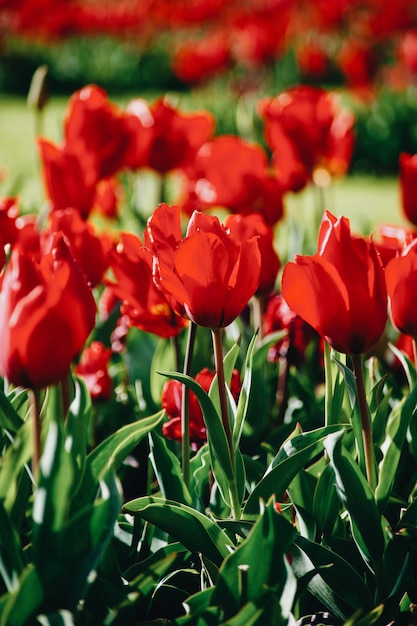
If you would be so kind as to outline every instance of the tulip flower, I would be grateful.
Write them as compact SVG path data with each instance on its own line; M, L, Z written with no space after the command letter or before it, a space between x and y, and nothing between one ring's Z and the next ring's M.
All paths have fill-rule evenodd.
M92 400L97 401L107 400L111 398L113 390L113 382L108 370L109 363L112 353L111 349L105 347L104 344L98 341L93 341L89 346L84 349L81 355L79 363L75 367L76 374L83 378L90 393Z
M68 372L72 361L82 348L95 323L96 305L91 291L82 273L72 256L62 234L56 234L50 243L50 247L38 263L17 249L12 252L11 257L1 281L0 298L0 342L2 346L0 353L0 374L14 385L38 389L58 383Z
M415 304L417 292L417 239L414 239L411 243L407 245L397 257L391 259L388 263L385 269L388 294L389 298L389 308L391 319L394 325L400 332L417 338L417 312Z
M185 211L191 213L194 209L203 210L215 206L221 206L233 213L246 214L257 212L261 213L268 224L273 225L281 219L283 214L283 196L284 188L277 177L271 175L266 152L258 145L233 135L221 135L204 144L197 153L192 166L186 170L185 191L182 204Z
M115 276L115 281L106 281L107 286L122 303L120 315L128 317L130 325L166 338L176 336L187 324L187 320L173 311L163 292L157 288L152 277L152 269L153 257L151 251L144 246L138 236L128 233L120 233L120 242L109 253L109 262Z
M141 120L144 126L149 127L152 132L148 157L145 164L142 158L135 164L133 156L131 156L129 166L146 166L162 175L178 168L184 168L190 164L201 145L211 137L215 126L215 118L207 111L190 113L181 111L170 104L166 99L161 97L150 106L145 100L139 98L131 101L126 111L136 115L137 119Z
M342 217L337 219L326 210L319 233L318 252L313 256L295 256L295 262L286 263L282 278L282 293L288 305L308 323L336 350L351 355L356 385L359 410L361 418L364 456L367 478L372 489L376 488L376 467L371 424L367 403L363 371L362 355L374 347L384 331L387 319L387 291L383 266L373 241L351 236L349 221Z
M301 190L312 178L316 170L323 169L331 176L341 175L347 172L351 160L354 144L354 117L350 112L341 108L335 95L323 89L303 85L291 88L275 97L262 99L258 104L258 112L264 123L265 141L273 153L273 164L285 187L295 191Z
M402 209L406 218L413 224L417 225L417 158L417 154L413 155L406 153L401 153L399 157L399 177Z
M376 343L384 331L387 318L387 294L383 267L374 243L361 237L353 237L350 232L349 220L343 217L336 219L330 212L326 211L320 227L318 252L312 257L297 255L294 262L286 263L282 279L282 293L288 305L308 323L331 345L339 352L351 354L360 354L369 351Z
M217 217L208 215L195 211L190 219L186 236L173 251L170 263L163 262L162 258L155 257L155 279L160 289L177 302L181 311L183 306L188 316L195 324L213 329L221 328L229 325L242 311L259 286L261 259L258 244L255 237L246 240L241 243L234 239L220 223Z
M279 257L274 247L274 233L272 229L265 221L261 213L254 213L247 215L231 215L227 217L224 223L225 228L229 230L232 237L241 242L245 241L254 236L258 237L258 244L261 257L261 266L258 291L257 289L257 294L266 294L274 288L280 266L281 265Z
M72 208L68 208L64 210L52 211L49 217L50 227L52 231L56 232L61 231L65 236L74 257L79 266L85 275L91 287L97 286L108 266L107 254L111 244L104 236L98 237L91 223L84 221L78 211Z

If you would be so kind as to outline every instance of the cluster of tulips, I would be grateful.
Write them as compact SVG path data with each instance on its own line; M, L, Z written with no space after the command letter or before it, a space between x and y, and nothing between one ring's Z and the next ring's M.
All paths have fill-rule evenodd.
M0 7L2 27L0 36L6 44L14 39L52 43L76 36L89 36L103 33L128 42L140 54L149 47L168 44L172 70L183 83L189 85L204 83L216 76L226 76L234 69L248 71L252 78L269 66L282 60L287 54L294 55L302 79L322 83L336 80L363 92L387 84L403 88L416 82L416 6L414 0L402 0L388 5L380 0L342 1L330 4L324 0L278 0L267 2L251 0L195 0L191 3L182 0L175 3L175 9L169 0L125 0L117 2L70 0L61 8L50 0L43 0L41 7L32 0L3 0Z
M45 208L35 215L20 210L17 196L1 200L0 356L3 465L0 469L0 523L10 545L2 571L1 624L101 624L138 623L147 619L172 619L175 624L287 624L315 612L330 612L335 623L384 624L412 611L417 581L416 565L414 400L416 316L414 304L417 240L413 229L380 224L376 239L351 232L348 219L321 207L317 252L283 260L276 249L277 231L286 224L285 196L315 184L323 193L333 177L347 174L355 139L353 114L341 108L335 95L320 88L298 86L257 103L266 144L255 144L235 135L215 135L215 119L207 112L184 112L161 97L152 104L136 98L123 110L109 101L103 89L90 85L71 96L64 123L62 143L37 138L46 194ZM417 167L414 156L403 154L399 160L403 207L411 223L416 223ZM147 216L135 204L144 173L151 174L161 200ZM127 466L137 479L126 481Z

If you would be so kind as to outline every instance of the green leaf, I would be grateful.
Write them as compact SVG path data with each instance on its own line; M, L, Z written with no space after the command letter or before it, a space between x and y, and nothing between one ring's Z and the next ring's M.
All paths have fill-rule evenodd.
M91 398L85 382L81 377L74 377L74 386L75 392L66 417L65 424L65 445L66 449L70 454L73 464L74 480L74 485L78 486L79 482L84 471L86 455L89 423L92 418L92 407Z
M334 425L298 435L285 442L260 481L250 495L244 508L244 516L258 516L261 506L259 501L267 501L270 497L275 495L279 501L282 495L298 472L302 469L318 455L323 452L324 441L329 434L339 431L342 426Z
M150 371L150 387L152 399L156 406L160 406L162 390L165 383L164 379L159 374L160 371L176 371L172 343L166 339L160 339L157 343L153 356Z
M218 566L233 548L233 545L227 535L212 521L205 515L192 508L177 502L169 501L162 498L148 497L142 497L129 502L124 505L124 510L145 519L174 537L192 552L200 552Z
M181 466L178 459L168 447L165 439L152 430L149 435L150 447L150 457L156 475L158 480L158 483L163 495L167 499L174 500L191 506L192 502L190 494L183 480L182 475Z
M23 424L23 420L17 412L10 400L10 399L6 397L4 393L0 389L0 427L8 430L13 433L17 433Z
M212 461L212 466L213 472L220 472L225 476L228 483L235 480L235 471L232 465L227 437L220 417L216 410L214 405L208 395L198 383L192 378L184 374L167 372L160 372L165 376L179 381L183 383L196 395L201 407L206 425L208 442ZM215 475L219 483L224 484L223 476Z
M18 586L18 580L24 569L24 562L18 534L13 526L9 517L3 506L2 502L0 501L0 572L4 585L9 592L15 591Z
M255 334L250 343L247 350L244 366L244 374L237 408L236 417L233 433L233 440L234 450L238 449L249 404L249 397L251 388L253 363L254 353L256 345L257 335Z
M384 551L385 541L381 525L381 518L372 491L360 470L342 443L343 431L330 435L325 442L325 446L335 473L336 487L341 503L345 506L351 520L352 531L359 548L371 568L381 560Z
M392 413L389 420L386 431L386 439L384 443L385 454L380 465L378 484L376 490L375 497L380 511L383 511L388 501L396 476L396 472L398 468L400 459L406 439L408 428L411 420L417 413L417 384L404 401Z
M313 510L320 532L326 534L331 534L340 509L340 501L335 488L335 476L333 467L328 463L319 477L314 494L313 505Z
M19 430L15 436L12 445L8 447L2 458L2 462L0 468L0 500L3 501L6 511L10 512L15 504L18 490L18 482L21 472L25 466L30 460L32 452L32 419L28 419Z
M16 592L12 593L7 596L7 601L1 606L0 626L26 626L29 620L37 611L43 602L44 590L41 581L35 568L32 564L29 564L23 572L19 582L19 586Z
M351 369L347 367L347 366L334 356L332 357L343 374L346 385L346 387L352 410L355 405L356 401L356 386L355 382L354 375Z
M275 510L274 502L270 502L265 508L263 513L258 519L249 535L224 562L220 569L216 585L211 598L211 604L222 608L226 619L238 613L239 609L248 602L257 603L264 595L266 589L273 589L276 596L281 599L283 611L288 614L296 592L296 583L286 558L287 553L297 534L293 526Z
M373 607L373 596L363 579L351 565L351 564L335 552L315 542L300 536L295 539L296 550L290 550L293 556L292 565L298 579L304 577L309 579L307 587L310 592L322 602L324 602L328 610L343 619L349 616L355 610L359 608L368 611Z
M121 428L111 435L95 448L86 458L85 469L78 491L72 503L73 511L91 503L94 499L97 492L99 481L105 478L106 475L116 472L123 461L126 457L145 436L161 422L165 414L163 410L149 417L142 418L136 422L127 425Z
M399 360L404 370L410 390L416 385L417 381L417 372L415 366L405 353L399 349L392 343L388 343L389 348Z

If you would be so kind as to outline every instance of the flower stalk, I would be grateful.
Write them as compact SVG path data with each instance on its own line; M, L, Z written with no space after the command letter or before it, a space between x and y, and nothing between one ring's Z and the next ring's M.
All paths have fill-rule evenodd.
M353 371L355 380L358 404L361 422L362 434L363 441L365 466L368 483L374 492L377 485L376 464L372 433L372 428L368 405L367 403L363 369L363 356L354 354L352 358Z
M182 471L184 483L188 489L190 480L190 435L189 412L189 391L186 385L183 385L181 413L181 441L182 463ZM188 329L187 342L184 363L184 374L191 376L192 360L196 333L196 326L191 320Z
M32 437L33 446L32 451L32 472L35 482L37 482L41 455L41 421L40 416L41 410L40 391L36 389L28 389L29 404L33 422Z

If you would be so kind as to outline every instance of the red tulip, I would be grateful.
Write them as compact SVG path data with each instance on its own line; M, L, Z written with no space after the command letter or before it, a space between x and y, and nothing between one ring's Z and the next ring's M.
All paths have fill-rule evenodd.
M354 145L354 117L349 111L341 109L337 97L324 89L307 86L296 86L272 98L265 98L258 103L259 114L265 125L265 138L268 145L273 152L273 162L278 175L285 186L295 191L302 189L311 179L316 168L324 168L332 176L345 174L349 167Z
M75 372L83 378L90 393L91 397L94 401L101 401L110 399L113 391L113 382L108 370L109 363L112 353L111 349L107 348L100 341L93 341L90 345L83 350L79 363L75 366Z
M276 361L281 357L285 357L289 363L298 366L304 362L307 348L311 342L317 335L313 328L308 324L290 308L281 294L276 293L268 300L263 318L263 331L265 336L273 332L281 330L286 330L287 334L283 339L272 347L267 354L270 361Z
M405 216L412 224L417 225L417 154L413 155L406 153L401 153L399 157L399 177L401 197L402 208Z
M222 135L204 144L197 153L192 167L187 170L187 196L184 202L184 210L190 213L196 208L202 210L215 206L224 207L234 213L246 214L256 212L262 213L269 224L275 224L283 215L283 204L282 200L283 190L278 179L270 174L267 154L260 146L233 135Z
M416 306L417 286L417 239L415 239L409 245L405 246L400 255L390 260L385 268L387 287L389 298L389 306L391 319L394 325L400 332L417 337L417 310Z
M161 258L155 257L154 268L154 277L159 287L171 298L177 302L177 310L183 307L191 320L198 325L214 329L227 326L240 314L258 288L261 262L259 250L256 238L252 238L240 243L234 239L220 223L217 217L204 214L195 211L190 220L186 236L178 245L167 263Z
M319 235L318 252L313 256L295 256L295 262L286 263L282 279L282 293L288 305L308 323L331 345L340 352L352 354L360 354L368 351L374 346L384 331L387 318L387 293L383 266L373 242L361 237L353 237L350 232L349 220L342 217L337 219L326 210L322 222Z
M85 153L95 160L97 168L97 180L110 176L123 167L125 154L131 141L129 129L126 124L126 114L115 105L107 100L107 96L104 90L94 85L89 85L71 95L64 123L64 144L66 149L76 154L81 158Z
M161 97L150 106L144 99L135 99L128 105L128 111L134 112L144 125L152 129L152 134L149 153L145 164L142 158L136 166L146 166L163 175L177 168L183 168L191 164L199 147L212 136L215 125L215 118L207 111L190 113L181 111L169 104L167 100Z
M186 325L187 321L172 310L163 292L156 287L152 277L152 267L153 257L151 251L144 247L140 239L135 235L127 233L120 233L121 241L109 254L110 265L114 273L116 282L107 281L107 285L115 296L122 302L121 315L127 317L130 325L155 334L162 337L169 337L177 335Z
M38 143L40 150L45 185L53 210L65 209L69 207L76 208L86 220L93 205L98 177L98 166L94 156L86 152L80 155L68 148L55 146L52 142L40 139Z
M2 347L0 354L0 374L8 379L12 384L37 389L58 383L68 372L71 362L83 346L95 323L96 305L91 291L84 277L75 262L65 242L62 234L56 234L38 264L17 249L12 252L11 257L1 281L0 298L0 340Z
M64 210L54 211L50 214L49 218L51 230L55 232L61 231L65 236L75 260L85 275L91 287L97 286L108 266L107 254L110 246L110 244L106 238L97 236L92 225L82 219L78 211L74 209L69 208Z
M261 257L261 266L259 282L258 293L266 293L270 291L274 288L280 266L280 260L274 246L274 233L271 227L266 223L261 214L257 213L246 215L231 215L227 217L224 223L225 228L229 230L232 237L238 241L242 242L252 237L257 236L258 245Z
M166 382L162 391L162 406L168 415L169 421L163 424L163 432L166 437L180 442L182 437L181 430L181 419L183 384L173 379ZM189 392L189 401L190 440L194 448L200 447L207 439L206 428L201 409L197 398L193 392ZM208 393L215 374L215 372L205 368L195 376L195 380L201 385L204 390ZM237 402L241 387L241 382L238 370L234 369L230 385L230 389L233 397Z

